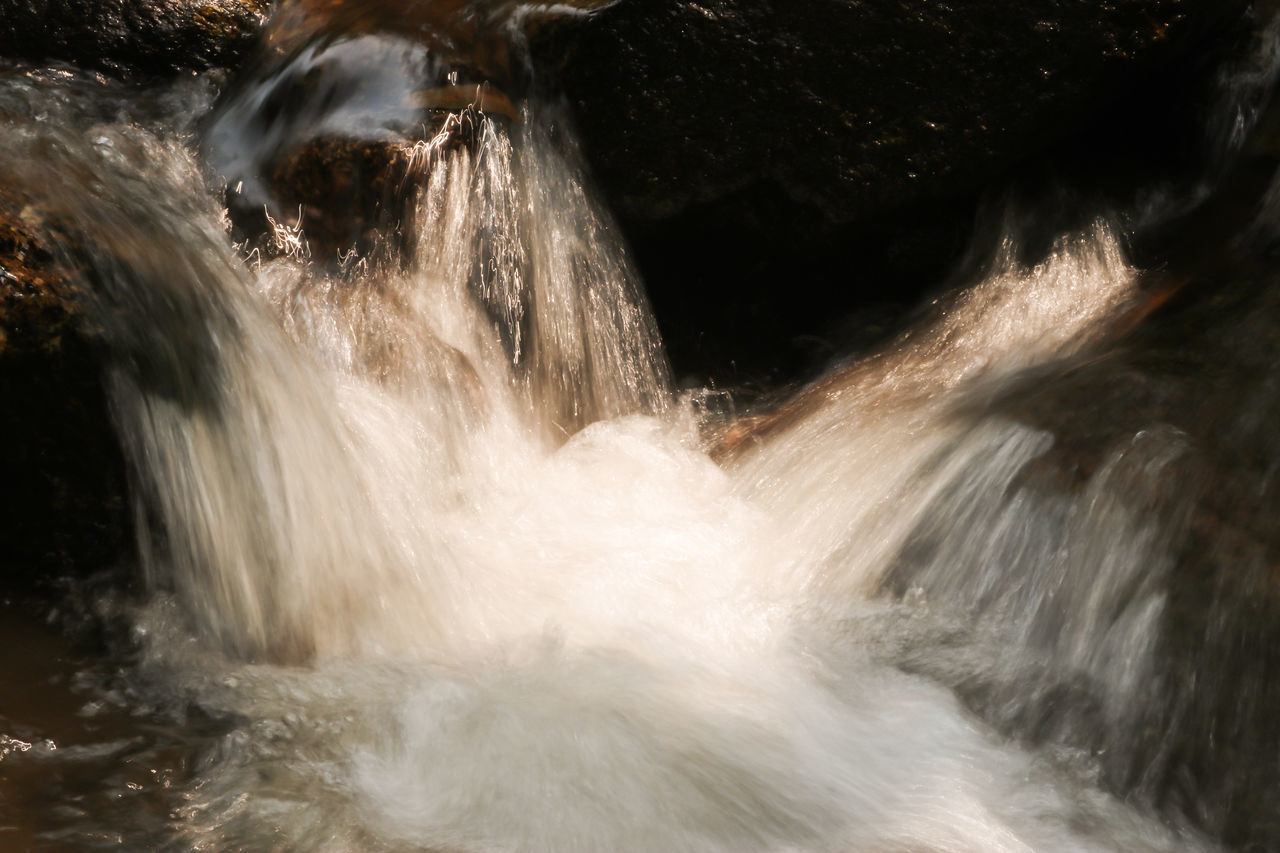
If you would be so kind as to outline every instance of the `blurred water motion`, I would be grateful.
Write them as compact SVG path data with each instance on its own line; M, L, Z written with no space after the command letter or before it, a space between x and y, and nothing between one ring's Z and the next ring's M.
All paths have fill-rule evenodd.
M1246 523L1204 531L1206 505L1237 513L1239 489L1203 499L1240 450L1259 504L1274 498L1276 371L1255 346L1276 340L1268 286L1246 287L1219 314L1169 311L1203 358L1171 370L1131 354L1167 352L1132 329L1156 308L1153 288L1125 256L1123 228L1102 218L1026 262L1012 227L981 274L882 349L836 368L772 412L734 421L717 415L711 390L677 392L642 291L609 217L591 196L564 113L544 99L471 110L467 145L412 138L349 107L390 120L428 76L449 73L439 45L336 27L332 10L296 51L282 51L222 103L209 144L234 149L223 170L254 172L285 143L360 124L409 152L394 251L307 258L307 218L282 225L275 258L236 247L187 135L142 120L93 117L81 85L0 79L0 180L18 189L65 238L64 260L89 276L118 430L134 476L147 591L137 599L104 590L85 596L94 618L128 633L113 643L117 672L60 676L83 717L112 719L83 746L56 721L1 716L0 784L8 787L0 842L32 846L335 850L1193 850L1270 834L1242 788L1275 791L1274 737L1261 721L1273 703L1270 585L1245 602L1198 575L1236 536L1237 578L1256 584L1272 563ZM369 97L294 102L296 122L263 129L260 112L283 81L323 67L348 82L370 69ZM1153 399L1195 399L1207 383L1227 384L1218 412L1251 394L1218 450ZM1217 723L1230 696L1245 705L1217 764ZM1258 665L1220 661L1236 681L1205 685L1218 653L1251 654ZM1241 317L1254 318L1254 341L1221 332Z

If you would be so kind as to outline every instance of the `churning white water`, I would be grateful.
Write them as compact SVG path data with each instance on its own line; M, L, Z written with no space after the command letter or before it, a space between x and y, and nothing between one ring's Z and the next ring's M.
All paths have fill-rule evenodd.
M1139 436L1074 494L1038 495L1019 489L1020 474L1052 444L1048 433L985 413L983 402L1030 369L1084 351L1131 307L1134 276L1106 223L1062 239L1043 262L1028 269L1007 244L986 275L884 351L832 373L726 452L693 398L673 390L652 319L609 218L593 203L554 109L533 106L511 131L485 119L474 149L423 148L415 212L404 225L408 260L329 271L299 256L243 261L230 244L196 162L179 140L116 123L21 123L3 143L0 174L32 197L33 213L82 243L67 259L90 272L119 432L133 466L149 593L134 615L148 687L228 721L228 731L198 759L171 828L177 848L310 850L965 851L1187 850L1205 845L1102 794L1085 757L1032 753L1005 742L961 707L947 686L979 670L1019 709L1062 679L1085 680L1119 733L1140 690L1162 610L1160 532L1129 496L1132 470L1150 471L1178 452L1177 436Z

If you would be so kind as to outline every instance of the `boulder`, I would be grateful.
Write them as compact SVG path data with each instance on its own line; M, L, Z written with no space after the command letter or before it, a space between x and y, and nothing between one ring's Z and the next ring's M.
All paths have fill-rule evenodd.
M942 3L925 0L801 0L787 3L716 0L664 2L625 1L577 20L566 35L543 46L559 57L558 82L578 108L578 124L602 185L621 214L630 219L653 220L757 186L770 186L789 207L764 213L778 230L804 230L809 222L838 224L918 200L976 188L1120 99L1142 96L1141 84L1168 63L1194 61L1193 52L1240 19L1248 4L1239 0L1132 0L1100 4L1086 0L1044 0L1015 4L991 2Z
M78 574L110 567L124 553L129 537L124 465L111 423L100 376L100 356L78 310L75 277L60 268L46 248L40 213L0 187L0 398L7 402L0 409L0 482L6 483L0 512L0 566L10 590L20 581L46 582L70 571Z
M364 256L397 230L412 183L409 172L422 166L423 146L472 145L478 110L506 122L519 122L517 106L491 80L505 77L503 40L461 15L461 23L442 19L442 9L457 12L455 0L388 21L388 3L336 3L329 0L305 0L281 9L264 35L263 48L224 92L203 130L202 147L206 159L226 182L228 210L239 238L268 252L279 224L303 229L313 258L331 263L355 250Z
M120 69L150 73L164 73L232 66L245 54L265 19L270 0L0 0L0 57L42 61L60 61L88 67Z
M793 338L822 332L823 322L867 301L915 300L925 286L936 286L965 250L979 196L1053 155L1056 169L1088 168L1122 179L1176 166L1202 125L1205 87L1216 76L1215 65L1246 38L1247 0L1033 0L1023 3L916 0L624 0L588 16L569 17L533 35L534 62L571 99L586 158L632 243L669 338L701 341L702 352L674 352L676 362L724 373L732 360L767 374L780 361L804 361Z

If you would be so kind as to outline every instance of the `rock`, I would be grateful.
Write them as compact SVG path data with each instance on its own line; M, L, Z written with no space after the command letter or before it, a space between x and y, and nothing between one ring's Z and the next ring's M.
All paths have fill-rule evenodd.
M45 581L69 572L78 574L111 566L126 551L129 534L124 468L101 383L100 356L76 306L75 278L59 268L44 246L40 214L0 187L0 398L6 402L0 409L0 482L6 483L0 518L0 568L11 591L18 580Z
M59 61L91 67L112 68L150 73L164 73L232 66L247 52L265 19L270 0L0 0L0 56L37 61Z
M505 76L503 42L463 16L463 26L449 29L434 5L426 13L387 22L385 4L306 1L282 10L265 37L266 47L223 95L205 129L203 147L207 159L228 184L228 209L241 239L268 251L272 231L282 223L291 228L301 227L314 258L330 261L356 250L363 256L377 249L381 234L391 238L399 225L410 190L409 170L423 168L424 145L472 145L479 110L504 122L519 122L519 112L508 96L490 81Z
M430 140L404 141L319 137L279 151L271 161L267 181L266 211L236 209L236 223L242 229L263 229L261 220L274 211L283 218L292 210L298 213L283 224L299 230L312 257L331 262L355 250L361 257L377 251L411 213L415 175L428 166L428 145L444 148L475 145L478 113L470 107L450 116L433 116L428 126L436 133ZM280 222L266 221L270 241L278 242ZM263 248L270 254L274 247Z
M625 1L576 21L564 43L546 45L559 55L559 82L578 107L578 124L602 185L627 218L658 220L756 185L769 184L794 208L807 214L799 223L783 222L778 209L767 216L779 229L805 228L809 220L839 223L912 202L982 185L1125 94L1164 63L1181 58L1246 11L1241 0L1132 0L1103 4L1066 0L1041 0L1017 4L986 2L957 4L906 0L806 0L784 3L708 0L655 3Z
M498 24L502 3L494 4L494 10L474 0L435 0L425 3L406 3L399 0L293 0L281 5L273 20L266 40L273 50L286 53L303 45L340 38L376 35L391 36L411 42L426 51L442 65L462 65L476 70L481 78L505 84L509 77L511 36ZM486 10L499 13L495 15L486 14Z
M285 209L296 203L305 238L318 255L332 256L338 251L367 244L375 228L389 224L380 220L379 215L392 200L389 180L397 169L401 148L393 144L343 139L322 139L295 150L284 152L269 176L276 206Z
M1136 182L1197 145L1205 83L1214 79L1214 63L1242 40L1247 0L1036 0L1020 4L921 0L623 1L585 17L566 18L533 38L534 63L568 94L593 173L631 241L669 339L701 340L700 348L673 352L674 361L736 381L774 376L779 361L797 368L831 353L796 340L822 334L824 322L868 301L912 300L941 281L965 250L979 197L1013 179L1028 163L1055 155L1050 170L1070 170L1087 158L1092 169Z
M53 268L52 258L35 235L41 220L40 214L32 207L21 204L17 198L0 191L0 284L0 355L11 357L42 354L55 355L62 351L64 342L73 334L74 300L73 290L66 276Z

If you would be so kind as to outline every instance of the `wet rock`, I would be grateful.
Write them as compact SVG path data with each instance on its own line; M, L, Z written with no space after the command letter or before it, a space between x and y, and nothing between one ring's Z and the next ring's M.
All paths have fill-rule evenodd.
M1240 0L1133 0L1105 4L1051 0L1023 3L941 3L912 0L809 0L793 3L702 1L665 3L622 2L577 22L566 44L557 44L559 80L579 107L578 122L604 187L623 214L639 219L659 219L759 184L776 187L791 207L806 214L795 223L774 209L768 219L783 231L815 221L837 223L927 196L938 196L984 183L1118 98L1140 97L1143 77L1195 49L1245 11Z
M281 211L297 208L297 216L293 227L302 229L310 251L321 257L334 257L337 253L354 248L367 251L377 229L395 225L389 215L397 173L403 175L403 147L393 143L333 138L315 141L298 149L283 152L271 171L268 182L272 190L271 208Z
M233 66L246 53L266 17L270 0L0 0L0 57L60 61L86 66L159 73Z
M1204 81L1214 79L1214 62L1236 46L1245 0L1128 0L1101 4L1084 0L943 3L920 0L812 0L776 2L624 0L587 17L569 18L535 38L532 47L538 67L552 69L576 109L577 125L597 180L628 233L670 340L702 342L672 355L678 366L707 367L731 381L772 376L779 358L798 369L826 356L799 339L823 333L824 322L866 301L917 298L923 288L937 285L965 250L979 196L1013 179L1032 161L1056 160L1050 169L1071 170L1076 160L1128 182L1176 162L1197 140ZM774 364L753 356L760 349L772 351Z
M100 376L100 357L78 311L75 278L59 268L40 235L43 225L39 212L0 188L0 401L0 479L5 485L0 513L0 570L11 590L14 581L47 579L60 573L92 571L111 566L125 551L128 532L123 464L108 412Z
M207 159L228 184L228 208L239 238L266 251L280 225L302 230L313 258L329 262L355 251L364 257L394 238L413 188L408 172L427 168L433 151L474 143L481 112L507 123L521 120L515 104L492 80L504 76L505 53L492 45L501 42L463 15L463 25L451 26L436 5L388 22L385 3L340 3L305 0L284 8L267 33L263 49L224 94L205 128L203 146Z
M416 174L429 168L429 159L446 149L475 146L480 118L477 110L468 106L455 113L432 114L423 127L435 130L431 137L410 142L324 137L278 153L272 163L267 181L269 196L263 218L270 215L268 211L297 212L292 225L304 235L309 250L318 260L341 258L354 250L363 257L378 249L385 236L394 235L410 211ZM238 218L242 229L257 221L257 230L264 230L255 210Z
M501 25L503 3L476 2L472 0L436 0L426 3L407 3L396 0L294 0L280 4L267 37L267 43L274 50L287 53L301 46L322 41L373 35L393 36L413 43L433 56L441 65L461 65L475 70L480 78L506 83L509 77L511 38Z
M53 268L52 258L35 235L41 221L41 214L31 206L19 205L19 200L0 191L0 264L0 343L0 354L10 357L41 354L54 355L62 350L64 342L73 334L74 300L73 288L65 275Z

